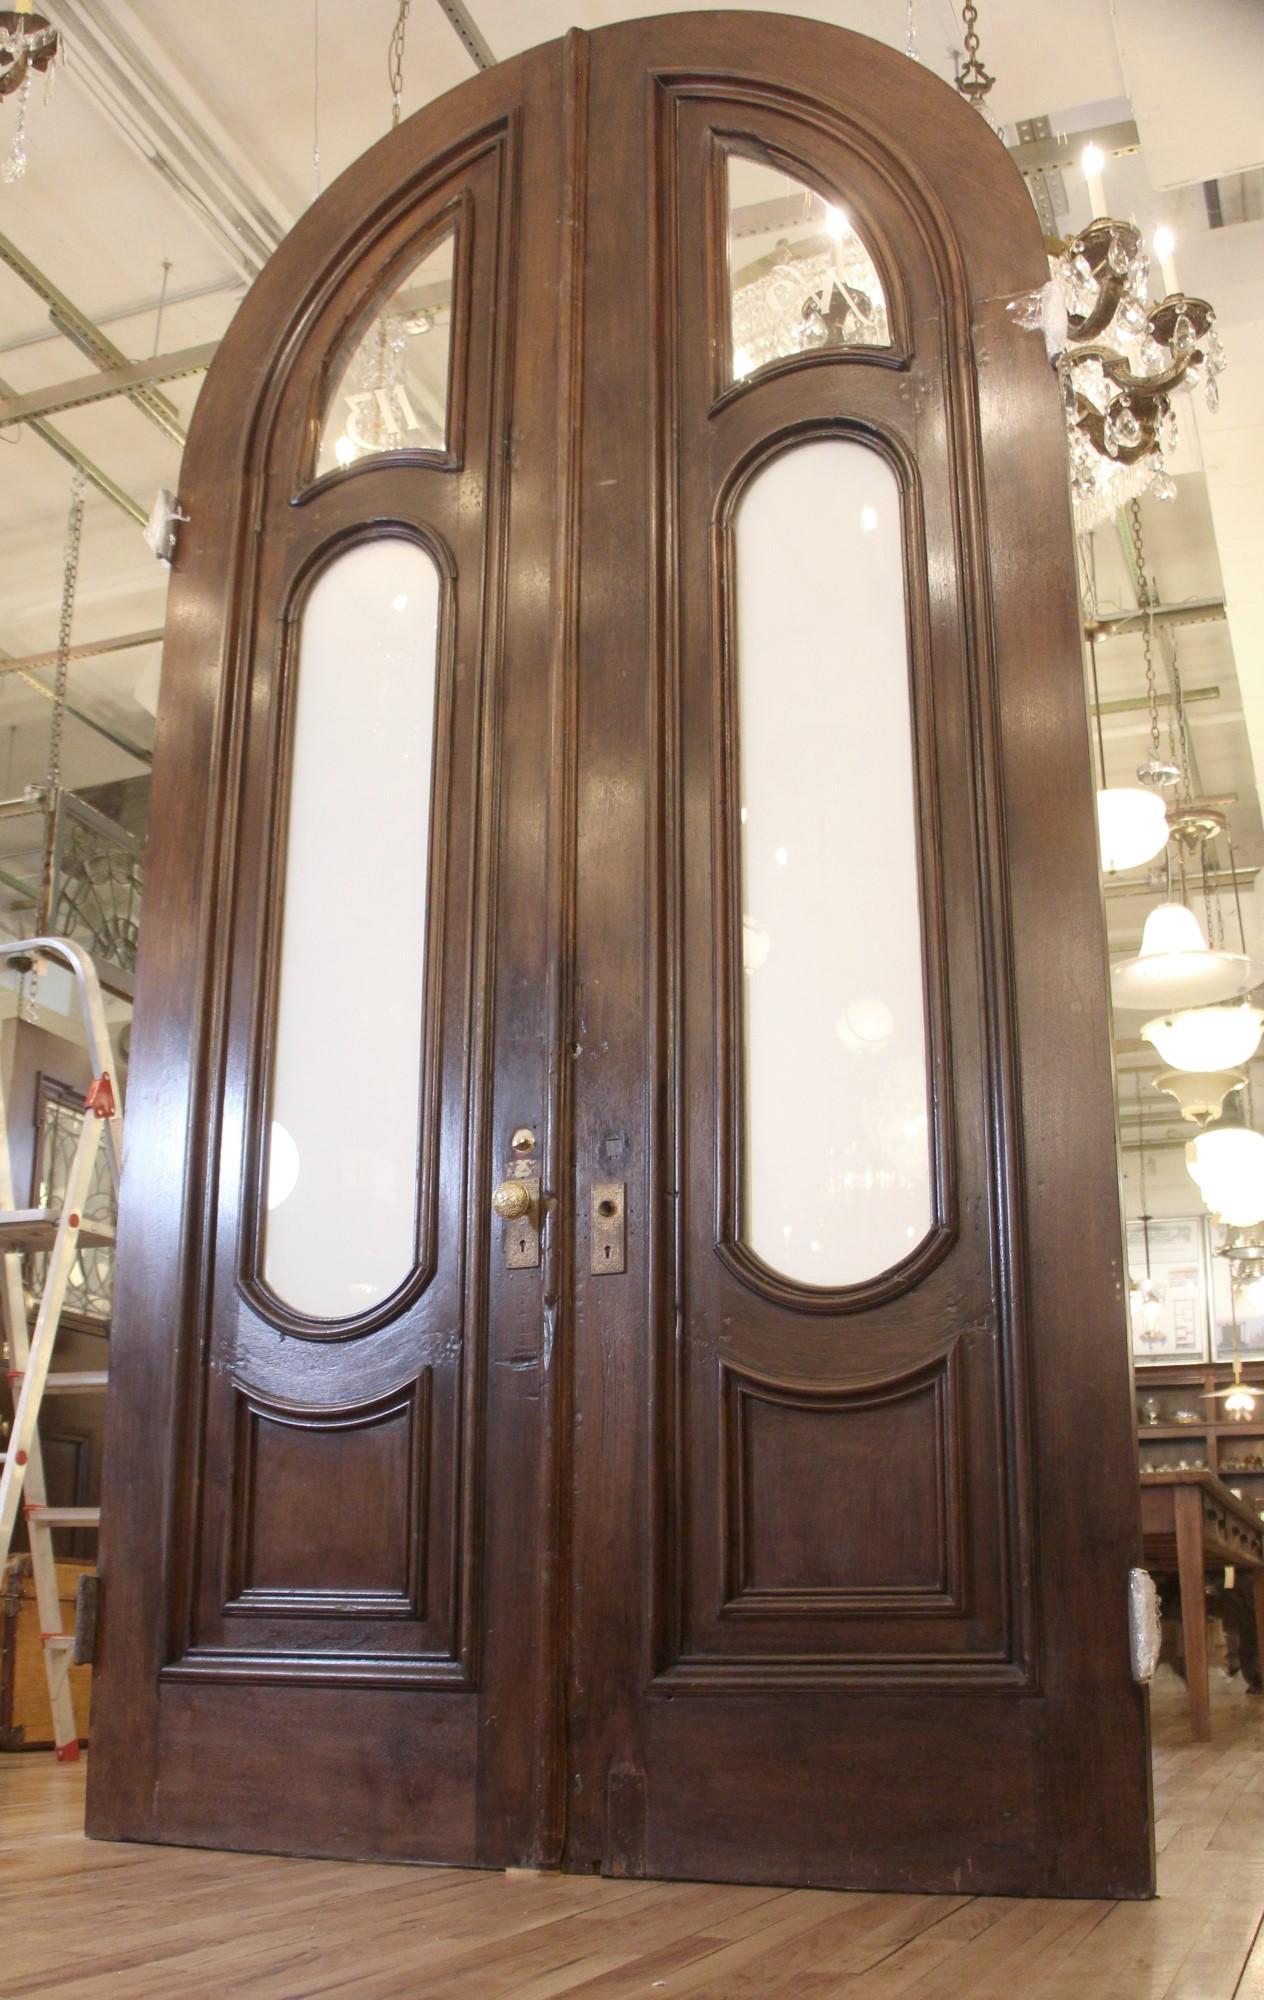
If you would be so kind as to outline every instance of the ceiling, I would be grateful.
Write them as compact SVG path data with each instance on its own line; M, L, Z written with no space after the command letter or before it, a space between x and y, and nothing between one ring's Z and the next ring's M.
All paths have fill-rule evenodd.
M42 0L65 39L52 101L32 96L27 174L1 190L0 395L24 395L89 375L103 360L96 328L129 361L218 341L256 270L311 199L388 127L387 51L398 0ZM1160 221L1176 230L1176 282L1216 305L1229 361L1217 417L1182 397L1177 500L1144 508L1147 555L1160 602L1227 601L1227 613L1173 630L1200 785L1229 799L1249 932L1264 956L1264 903L1250 887L1264 854L1255 769L1264 762L1264 489L1264 149L1255 84L1264 72L1264 10L1249 0L1029 0L980 0L981 55L997 79L990 103L1021 163L1052 162L1040 191L1062 204L1052 222L1069 234L1093 213L1077 155L1088 136L1101 137L1106 206L1150 233ZM162 625L166 572L147 551L138 526L160 486L178 490L181 439L202 378L196 373L160 385L158 415L119 395L45 419L99 470L113 497L88 486L73 632L76 645L152 633ZM56 646L71 468L49 440L24 423L0 429L0 665ZM147 773L160 647L152 641L74 661L64 751L65 781L79 790ZM904 48L911 28L919 60L951 82L964 37L953 0L765 0L765 11L812 15ZM647 11L594 0L469 0L476 42L498 60L578 25L590 28ZM1148 746L1148 716L1135 703L1145 689L1142 644L1135 634L1097 646L1104 756L1111 781L1126 781ZM49 665L0 674L0 800L43 778L47 755ZM442 0L412 0L404 57L402 107L406 116L474 73L475 65ZM1099 614L1134 607L1136 591L1119 538L1109 529L1095 535L1092 561ZM1107 901L1113 949L1134 949L1153 886L1109 885ZM1186 1137L1151 1089L1142 1114L1151 1141ZM75 340L50 315L49 283L82 317ZM1117 1051L1124 1070L1150 1057L1124 1018ZM10 140L15 109L0 103L0 152ZM1173 666L1166 642L1155 662L1164 687ZM1052 135L1020 149L1041 117ZM11 268L25 258L38 268L34 285ZM1139 1117L1128 1084L1126 1143Z

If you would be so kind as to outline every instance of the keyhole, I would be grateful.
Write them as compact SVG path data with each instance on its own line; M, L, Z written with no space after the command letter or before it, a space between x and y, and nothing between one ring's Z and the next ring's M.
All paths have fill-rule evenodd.
M604 1247L604 1256L607 1261L611 1258L612 1252L611 1244L607 1243Z
M525 1239L520 1237L519 1242L519 1251L520 1255L525 1255L526 1247L526 1243Z

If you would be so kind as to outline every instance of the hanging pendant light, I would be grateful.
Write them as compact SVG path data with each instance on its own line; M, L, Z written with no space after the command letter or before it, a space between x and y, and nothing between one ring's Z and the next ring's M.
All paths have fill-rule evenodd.
M1111 973L1115 1006L1133 1009L1154 1007L1177 1010L1229 999L1246 993L1260 980L1260 970L1245 955L1210 949L1196 915L1182 903L1164 902L1148 913L1139 953L1118 963Z
M1235 1069L1195 1072L1168 1069L1160 1072L1154 1079L1155 1087L1176 1099L1183 1119L1201 1126L1209 1125L1221 1115L1225 1098L1245 1085L1245 1071Z
M1264 1024L1264 1010L1246 1001L1183 1010L1148 1021L1140 1028L1140 1036L1151 1044L1171 1071L1205 1072L1235 1069L1250 1061L1259 1045Z
M1226 1225L1243 1228L1264 1220L1264 1135L1238 1124L1222 1124L1204 1132L1185 1146L1186 1164L1208 1209Z
M1241 1339L1237 1307L1239 1297L1249 1310L1260 1310L1259 1301L1251 1296L1260 1286L1259 1268L1262 1252L1258 1232L1229 1229L1224 1243L1215 1254L1228 1260L1233 1372L1231 1384L1225 1389L1209 1392L1209 1400L1223 1400L1226 1414L1234 1421L1243 1421L1253 1416L1257 1402L1256 1394L1242 1381L1242 1362Z
M1099 789L1096 795L1101 869L1105 874L1111 874L1143 865L1162 852L1169 835L1164 801L1157 793L1144 791L1138 787L1119 786Z

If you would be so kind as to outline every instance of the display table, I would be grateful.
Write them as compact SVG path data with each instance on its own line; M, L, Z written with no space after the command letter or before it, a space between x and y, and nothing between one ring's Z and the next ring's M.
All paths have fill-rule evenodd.
M1186 1675L1194 1738L1208 1741L1211 1735L1204 1579L1206 1572L1232 1565L1252 1572L1255 1619L1264 1659L1264 1520L1208 1470L1143 1473L1140 1481L1144 1557L1148 1568L1175 1571L1179 1581Z

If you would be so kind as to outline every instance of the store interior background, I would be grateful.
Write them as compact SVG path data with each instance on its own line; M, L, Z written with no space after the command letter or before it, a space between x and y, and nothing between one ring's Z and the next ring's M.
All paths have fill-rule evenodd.
M396 0L215 0L51 0L46 10L65 35L65 57L49 102L38 82L29 103L27 171L0 189L0 397L22 396L103 366L85 322L132 360L189 349L209 355L263 262L313 197L390 126L387 53ZM1162 693L1177 670L1187 699L1191 770L1197 792L1222 802L1231 824L1247 950L1264 959L1264 833L1255 771L1264 767L1264 291L1264 188L1257 95L1233 87L1244 69L1264 73L1264 19L1247 0L1189 6L1182 0L986 0L979 17L983 57L996 79L989 105L1054 230L1068 238L1096 212L1081 153L1097 143L1106 213L1174 235L1170 264L1178 286L1213 302L1228 362L1214 415L1198 390L1176 398L1181 442L1169 461L1176 499L1142 501L1147 565L1161 606L1203 605L1198 621L1164 628L1154 659ZM202 372L162 384L157 407L121 396L50 416L53 429L90 463L71 644L128 643L71 661L62 783L134 840L144 836L167 572L145 547L140 528L160 487L178 492L181 447ZM0 799L14 801L45 780L71 466L47 435L23 423L0 430ZM1122 1178L1128 1217L1197 1217L1205 1211L1183 1157L1192 1129L1152 1082L1160 1063L1128 1014L1116 1026ZM950 0L802 0L772 11L811 14L906 49L950 83L963 54L962 13ZM1109 782L1128 783L1149 746L1143 646L1135 632L1097 645L1102 744ZM580 0L477 0L483 51L501 60L576 25L594 27L647 10ZM438 0L416 0L408 24L401 105L405 117L475 72L475 59ZM39 810L0 817L0 923L19 936L31 925L41 826ZM1160 862L1104 885L1111 955L1136 952L1146 912L1165 895ZM1083 563L1103 618L1137 606L1124 536L1110 524L1095 531ZM51 980L41 998L45 1026L72 1033ZM1248 1115L1264 1126L1264 1058L1255 1058ZM94 1429L79 1497L97 1497ZM122 989L110 999L116 1031L125 1038L129 1005ZM0 150L10 145L15 112L0 106ZM0 1004L12 1018L20 998L8 974ZM115 941L126 958L130 905Z

